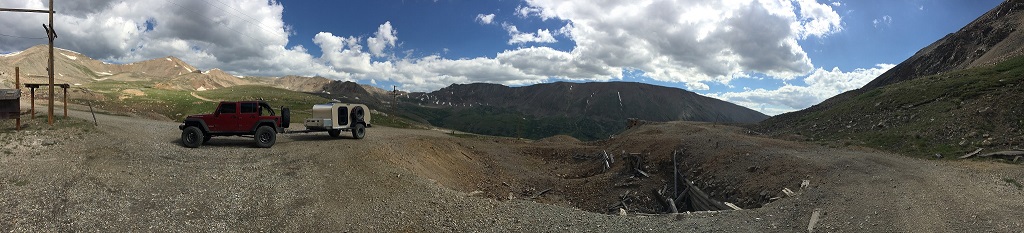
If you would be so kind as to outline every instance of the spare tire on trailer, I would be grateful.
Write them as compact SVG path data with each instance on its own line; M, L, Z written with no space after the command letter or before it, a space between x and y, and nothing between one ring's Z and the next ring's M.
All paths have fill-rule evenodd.
M365 112L363 108L359 106L357 106L352 109L350 118L354 121L352 123L360 122L364 122L364 118Z
M285 107L282 107L281 111L282 121L281 126L284 128L288 128L290 124L290 109Z

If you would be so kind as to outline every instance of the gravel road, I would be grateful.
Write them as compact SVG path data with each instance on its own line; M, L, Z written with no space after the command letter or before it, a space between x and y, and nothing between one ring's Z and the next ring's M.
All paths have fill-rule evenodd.
M180 146L178 123L117 116L97 115L100 126L83 130L54 130L30 129L19 132L4 131L0 137L5 142L29 136L36 138L14 153L0 155L0 232L105 231L201 231L466 232L592 232L763 231L786 232L806 231L813 212L818 211L820 218L815 229L822 231L869 232L905 231L909 232L970 231L1017 232L1024 228L1024 192L1006 179L1024 182L1024 169L1019 165L981 161L938 161L915 159L872 151L815 147L791 154L825 170L816 175L810 188L757 209L653 216L636 215L620 216L593 213L570 207L536 203L527 199L500 200L470 195L465 186L447 185L424 172L443 172L445 164L434 164L435 170L419 170L408 164L424 150L407 146L410 141L430 143L465 140L436 131L373 127L365 140L332 139L325 133L279 135L277 145L268 149L254 148L251 137L217 137L201 148L191 149ZM92 120L87 112L71 111L72 117Z

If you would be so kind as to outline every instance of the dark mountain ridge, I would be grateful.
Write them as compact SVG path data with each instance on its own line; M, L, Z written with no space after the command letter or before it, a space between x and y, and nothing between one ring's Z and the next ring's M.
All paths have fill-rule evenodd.
M416 119L437 126L481 134L521 137L534 139L563 134L586 140L603 139L618 133L625 129L628 118L652 121L674 121L681 120L732 123L754 123L767 118L764 114L747 108L680 89L633 82L605 82L583 83L556 82L518 87L512 87L496 84L456 84L428 93L402 93L398 98L400 109L395 110L410 119Z
M486 105L513 109L529 115L540 116L584 116L620 120L631 118L655 121L670 121L679 120L738 123L755 123L767 118L765 114L740 106L680 89L633 82L603 82L581 83L556 82L519 87L512 87L496 84L455 84L430 93L414 93L409 96L427 102L433 101L438 105L465 107L476 105Z

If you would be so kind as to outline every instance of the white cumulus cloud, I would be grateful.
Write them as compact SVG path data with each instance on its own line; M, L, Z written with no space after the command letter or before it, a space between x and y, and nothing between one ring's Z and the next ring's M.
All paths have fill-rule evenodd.
M691 90L707 90L709 83L728 83L734 79L764 74L771 78L789 80L816 72L811 60L798 42L811 37L827 37L842 30L842 20L830 4L807 0L752 0L696 1L654 0L639 1L527 0L511 13L521 19L559 22L565 27L523 30L511 24L502 24L509 35L507 43L519 47L487 56L456 59L433 55L419 57L393 55L403 44L398 36L403 26L388 21L380 22L376 31L346 35L323 31L312 38L297 38L282 18L284 7L277 1L253 0L142 0L128 1L106 0L83 0L57 3L56 29L59 35L57 46L77 51L94 58L116 62L131 62L168 56L176 56L204 70L219 68L234 74L251 76L318 75L339 80L390 81L407 90L429 91L455 83L485 82L515 85L545 82L553 78L583 81L603 81L621 79L624 70L637 71L654 80L683 83ZM39 25L47 20L43 14L13 14L0 14L0 27L9 35L41 35ZM46 41L0 37L0 53L18 51ZM6 2L5 8L46 8L43 0ZM570 49L555 49L543 46L563 38L573 45ZM495 14L478 14L474 20L482 24L495 24ZM316 47L288 46L290 40L312 41ZM310 51L321 51L321 56L312 56Z
M687 83L688 87L701 88L705 87L696 83L713 82L728 83L731 79L746 77L757 72L777 79L790 79L807 74L814 66L797 42L810 36L824 37L842 30L840 16L828 5L806 0L780 1L761 1L747 0L725 1L627 1L547 0L527 0L528 6L519 8L516 15L565 20L570 24L561 30L577 44L571 54L588 63L642 71L654 80Z
M759 110L768 115L775 115L798 110L809 107L835 95L861 87L893 67L893 64L878 64L875 68L865 69L861 68L848 72L844 72L837 68L829 70L818 68L803 80L808 86L800 86L787 84L774 90L758 89L746 90L742 92L732 92L712 94L710 96L738 104L752 109Z
M892 21L892 17L888 15L885 15L881 17L873 20L872 19L872 23L875 28L879 28L881 26L887 26L891 25Z
M391 26L390 21L388 21L378 27L378 31L376 32L374 37L367 38L367 42L370 52L375 56L381 57L385 55L384 50L389 47L395 47L398 38L396 37L397 31Z
M495 14L488 14L486 15L482 14L478 14L476 18L476 21L482 24L492 24L495 16Z
M516 26L505 23L506 24L501 24L509 34L511 38L509 39L508 44L540 43L553 43L558 41L553 37L551 32L547 29L538 29L536 33L520 32Z

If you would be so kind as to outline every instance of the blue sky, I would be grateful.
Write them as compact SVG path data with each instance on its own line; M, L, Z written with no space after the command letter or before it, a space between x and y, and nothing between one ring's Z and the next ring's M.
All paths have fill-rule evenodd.
M1003 1L997 0L959 1L897 0L846 1L778 0L681 1L663 0L633 1L545 0L461 1L449 0L319 1L206 0L90 0L57 2L57 45L108 62L125 63L174 55L202 69L218 68L237 75L276 76L290 75L321 76L413 91L431 91L455 83L489 82L515 86L558 81L588 82L633 81L681 88L735 103L772 115L805 108L841 92L858 88L930 43L957 30ZM30 39L44 16L0 14L1 41L0 53L15 52L46 41ZM12 8L46 8L42 0L0 4Z

